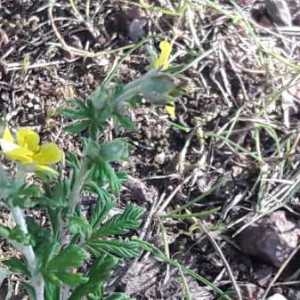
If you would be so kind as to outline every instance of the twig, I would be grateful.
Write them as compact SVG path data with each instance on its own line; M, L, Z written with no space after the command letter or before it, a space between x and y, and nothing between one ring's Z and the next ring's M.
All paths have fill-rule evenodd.
M53 13L53 9L55 2L55 0L49 0L49 4L48 11L49 19L52 26L52 28L57 38L60 43L60 47L69 52L75 55L76 55L87 58L88 57L92 58L96 58L104 55L105 54L116 52L121 50L125 50L133 47L133 45L130 45L107 51L108 50L105 50L97 52L88 51L79 49L68 45L60 33L55 23Z
M78 20L79 22L84 23L84 24L88 30L92 35L96 39L99 34L97 31L89 21L85 20L85 19L81 14L77 8L73 0L69 0L69 2L74 13L74 15ZM87 14L89 13L89 9L86 13ZM86 6L87 9L90 6Z
M26 66L26 69L45 68L45 67L61 65L61 64L65 64L68 62L61 60L57 61L47 62L39 62ZM10 71L14 71L22 69L24 69L24 64L22 63L4 63L3 61L2 65L3 64L5 71L9 72ZM75 60L73 60L69 62L73 62Z
M213 246L218 253L222 260L229 276L232 282L233 286L234 290L235 289L237 297L237 299L242 300L242 295L239 287L232 272L231 268L226 258L223 253L223 252L217 243L214 238L211 234L207 229L205 225L200 221L198 220L199 227L200 227L203 232L207 235Z
M90 0L86 0L86 11L85 9L86 18L90 18Z
M186 177L184 181L176 187L173 191L169 196L167 199L165 199L163 203L159 202L157 206L159 207L157 211L156 212L157 215L161 215L166 208L169 204L180 189L191 179L191 175L187 177Z
M280 276L287 266L291 260L296 254L300 249L300 243L292 252L289 256L284 262L275 275L269 284L262 298L262 300L266 299L266 298L272 287Z

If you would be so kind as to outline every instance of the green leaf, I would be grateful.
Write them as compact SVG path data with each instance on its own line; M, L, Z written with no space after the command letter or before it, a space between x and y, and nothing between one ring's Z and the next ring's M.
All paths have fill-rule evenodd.
M67 207L68 201L68 196L70 192L70 180L68 179L64 179L66 180L56 182L53 186L53 184L47 184L44 186L45 190L45 196L38 200L40 205L41 206L53 209L59 208L63 208Z
M128 205L123 213L121 214L116 215L102 225L100 229L93 233L93 237L97 238L105 236L125 234L128 230L135 229L139 228L140 224L141 218L143 211L141 208L133 205Z
M0 235L1 237L6 239L9 238L9 237L11 230L9 227L2 225L0 225Z
M115 257L108 255L102 255L101 257L96 259L96 260L92 266L88 275L89 279L89 284L93 284L96 285L100 283L98 282L103 282L108 279L110 275L113 268L118 265L119 259Z
M115 116L115 118L121 125L122 126L126 129L132 130L135 129L135 125L131 119L130 118L130 117L116 113Z
M68 106L69 104L68 108L64 108L61 112L63 116L72 120L81 119L86 117L89 113L89 108L87 104L83 101L79 99L74 99L67 102Z
M28 217L27 216L26 221L28 228L28 230L33 241L33 244L38 247L40 245L44 242L50 240L51 234L49 230L40 226L32 217Z
M122 161L128 159L129 155L128 144L124 139L116 139L111 142L101 144L100 149L100 156L104 161L109 162L118 161Z
M113 293L113 294L108 296L103 299L106 300L133 300L133 299L129 297L129 296L124 293Z
M25 234L20 228L19 226L16 226L10 230L9 239L12 240L13 240L23 245L30 245L32 241L31 238L32 237L28 234Z
M60 287L48 281L46 281L45 284L45 300L60 300Z
M151 70L140 78L131 82L125 86L123 94L118 97L117 101L123 102L128 101L136 95L141 94L148 100L155 104L166 104L169 98L170 98L170 94L174 91L176 87L174 78L170 75L156 70Z
M152 102L156 104L163 104L166 102L161 102L163 98L167 96L172 91L175 89L174 79L169 75L165 73L154 73L153 75L145 78L141 83L141 90L145 98L149 99Z
M9 174L0 167L0 191L1 189L0 201L8 202L9 201L10 202L17 196L20 189L21 189L25 182L25 176L22 178L14 179L9 176Z
M92 181L88 183L87 187L91 192L96 193L98 197L97 202L95 207L92 211L92 214L90 223L94 229L98 224L100 224L101 223L108 213L112 208L114 204L112 197L107 191L99 187L97 183L96 183Z
M104 108L104 107L107 103L107 101L109 98L109 93L101 86L100 86L89 96L88 100L90 100L93 104L96 110L100 110Z
M72 134L78 134L88 129L89 125L90 125L90 121L88 120L81 120L74 122L70 124L69 124L64 128L66 132L68 132Z
M32 285L29 284L25 282L22 282L21 285L21 290L25 290L30 298L32 300L40 300L36 298L35 291Z
M12 272L19 273L23 274L27 276L30 276L30 273L24 261L13 257L7 260L2 261L2 263L8 267Z
M68 285L73 286L87 282L88 278L79 273L74 273L70 270L68 273L69 268L73 270L81 266L84 261L88 256L86 252L78 246L74 245L71 245L64 249L57 255L52 259L50 261L43 272L45 278L52 283L56 285L60 285L64 283Z
M60 249L60 244L57 240L53 240L49 238L36 247L37 248L36 253L40 261L40 263L42 267L42 271L45 277L49 274L47 268L48 263L56 256Z
M77 286L77 285L86 283L89 280L88 277L86 277L79 273L57 272L56 275L59 280L64 283L71 286Z
M81 216L73 216L69 217L69 226L70 232L74 234L78 234L83 237L87 237L91 234L92 228L90 224L88 222L85 217Z
M133 241L111 240L91 240L89 241L88 242L88 247L91 251L93 253L97 256L103 253L115 256L121 258L130 258L135 257L139 254L140 250L140 248L139 243Z
M69 300L78 300L82 299L82 297L91 293L93 293L98 290L102 283L106 281L110 275L112 270L118 263L118 259L114 257L107 255L103 255L103 256L97 259L92 266L89 273L88 274L89 281L86 283L77 287L73 292Z
M84 260L87 259L88 255L87 254L83 249L78 246L74 245L71 245L64 249L56 256L50 261L47 267L48 271L56 270L61 271L65 271L65 269L70 268L80 267Z
M42 193L40 187L33 185L23 185L12 197L11 195L13 206L18 206L22 208L30 208L36 206L38 203L38 199L41 197Z
M123 177L119 176L109 162L106 162L102 160L101 160L96 163L91 170L92 170L91 175L90 182L92 181L97 184L101 186L109 185L113 194L119 192L123 181Z
M100 173L102 178L106 178L111 188L114 193L118 193L120 191L121 187L122 180L120 180L112 166L107 162L103 162L101 165Z

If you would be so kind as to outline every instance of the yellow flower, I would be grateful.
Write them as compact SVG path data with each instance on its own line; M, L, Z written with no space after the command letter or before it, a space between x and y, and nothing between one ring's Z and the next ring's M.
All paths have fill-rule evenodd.
M49 172L56 175L56 171L48 166L58 162L62 160L63 156L63 151L59 149L57 145L53 143L47 143L40 145L40 138L38 134L32 130L25 128L20 128L16 133L15 139L7 127L4 131L2 138L0 138L0 145L5 156L10 159L19 162L24 165L32 166L38 171Z
M161 41L159 47L161 51L159 56L155 59L154 63L154 67L157 69L161 69L164 70L168 68L169 64L169 60L172 49L172 45L167 41Z
M172 101L170 101L170 103L169 101L165 107L165 110L168 115L169 115L171 119L175 119L176 117L176 112L175 103Z
M167 41L161 41L159 46L161 51L159 56L158 56L154 62L154 68L158 69L165 70L169 67L169 62L170 56L172 49L172 45ZM175 119L176 115L175 105L173 101L171 101L165 106L165 110L170 117L171 119Z

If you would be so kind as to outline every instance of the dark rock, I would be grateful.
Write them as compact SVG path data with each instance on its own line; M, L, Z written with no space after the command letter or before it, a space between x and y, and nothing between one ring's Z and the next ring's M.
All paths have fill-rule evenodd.
M108 33L112 35L112 34L116 33L117 35L125 37L135 42L142 38L146 35L148 30L147 26L148 22L147 18L141 15L141 11L135 8L130 8L132 9L125 10L114 8L108 15L105 20L105 27Z
M288 257L297 245L300 232L300 228L294 223L288 220L287 219L284 211L278 211L271 214L270 216L260 219L256 224L248 226L245 230L241 232L237 238L238 243L242 252L260 260L265 263L270 264L276 267L280 267L282 264Z
M154 200L157 196L157 192L155 188L153 186L149 187L142 181L136 178L129 176L127 180L127 182L125 182L124 186L130 193L130 199L139 203L144 204L147 202L152 204Z
M131 40L135 42L139 40L145 36L146 34L146 33L145 29L147 24L147 20L144 18L134 18L130 23L128 27L128 35Z

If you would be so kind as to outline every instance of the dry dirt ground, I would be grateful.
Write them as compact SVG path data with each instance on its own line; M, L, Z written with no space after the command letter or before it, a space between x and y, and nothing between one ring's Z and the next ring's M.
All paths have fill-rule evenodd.
M288 299L300 299L297 253L299 208L299 133L300 67L299 60L300 14L299 3L291 1L274 7L267 1L260 0L218 1L93 1L53 1L1 0L0 5L0 113L11 126L30 126L39 131L43 138L57 142L67 151L78 151L78 142L63 132L64 120L60 113L68 98L78 97L84 99L103 80L116 60L124 58L118 73L118 80L125 83L145 73L149 64L147 46L151 45L157 48L160 40L167 39L173 42L171 72L176 73L181 83L181 91L176 100L176 117L173 121L162 107L145 106L133 109L131 116L137 127L128 133L117 133L112 129L109 134L127 136L132 146L130 160L121 167L130 175L120 198L120 205L130 199L146 209L143 227L138 233L141 237L159 247L167 256L204 277L235 299L261 299L278 292ZM135 299L219 299L212 289L190 276L184 276L179 270L145 253L135 261L125 265L117 271L108 288L115 291L125 291ZM11 255L10 250L2 241L1 259ZM288 250L279 258L277 251L279 246ZM2 219L8 218L3 210ZM287 264L290 259L297 262Z

